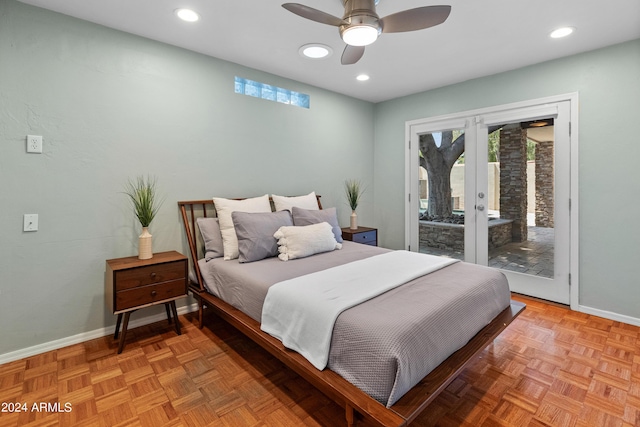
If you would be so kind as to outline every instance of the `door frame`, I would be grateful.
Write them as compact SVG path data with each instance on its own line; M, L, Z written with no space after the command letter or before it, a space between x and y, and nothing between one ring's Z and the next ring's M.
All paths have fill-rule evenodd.
M512 103L420 119L405 122L405 233L405 249L417 251L419 231L418 220L419 201L418 176L419 160L419 145L411 142L413 135L429 132L466 128L475 133L479 117L490 116L494 118L503 114L508 114L514 110L539 108L542 114L548 110L550 105L562 102L568 101L570 106L569 130L570 150L570 172L569 217L570 224L569 279L570 290L569 295L571 309L579 310L579 231L578 154L578 111L579 105L577 92ZM475 162L471 162L473 169L466 172L475 176ZM475 222L475 215L468 216L471 220ZM475 259L464 259L469 262L475 262Z

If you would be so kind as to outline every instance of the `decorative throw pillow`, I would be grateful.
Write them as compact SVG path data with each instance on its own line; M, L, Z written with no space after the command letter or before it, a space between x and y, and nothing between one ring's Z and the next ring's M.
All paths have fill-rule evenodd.
M232 217L238 242L239 262L242 263L256 261L270 257L274 257L278 255L278 245L274 234L281 226L292 226L293 224L290 212L286 211L262 213L248 213L236 211L232 213Z
M280 227L274 236L277 240L279 253L278 258L284 261L308 256L337 249L341 249L342 245L336 241L330 224L323 222L321 223L304 226L288 226Z
M310 210L318 210L319 208L317 198L315 192L311 192L310 194L302 196L296 196L290 197L284 196L272 195L271 197L274 203L275 209L276 211L287 210L291 211L294 206Z
M321 222L326 222L331 224L335 239L338 243L342 243L343 241L341 229L338 222L336 208L334 207L321 210L311 210L303 209L295 206L292 208L293 222L295 226L302 226L320 223Z
M196 219L197 224L201 234L205 248L205 260L208 261L215 258L222 257L224 253L223 250L223 243L218 218L211 218L201 217Z
M213 198L214 203L219 221L223 243L224 255L225 260L235 259L238 258L238 243L231 214L235 211L246 212L271 212L271 208L268 195L266 194L263 196L241 200L236 200L221 198Z

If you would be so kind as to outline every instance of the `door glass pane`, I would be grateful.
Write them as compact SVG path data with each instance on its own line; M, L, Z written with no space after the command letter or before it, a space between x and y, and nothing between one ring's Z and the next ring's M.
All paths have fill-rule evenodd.
M488 160L489 186L487 198L487 204L489 216L489 266L547 278L554 278L554 133L553 118L538 121L507 124L492 132L489 128Z
M419 209L419 252L460 259L464 259L464 181L465 177L464 154L465 135L463 129L429 133L420 136L420 149L419 160L420 164L419 189L420 198Z

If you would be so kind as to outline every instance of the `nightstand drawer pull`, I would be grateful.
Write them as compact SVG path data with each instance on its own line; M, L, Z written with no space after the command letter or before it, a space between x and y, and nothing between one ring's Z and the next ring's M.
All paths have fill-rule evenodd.
M156 277L156 273L154 272L152 272L150 276L151 276L152 279L155 279Z
M151 296L154 297L157 295L157 291L155 290L154 289L151 293Z

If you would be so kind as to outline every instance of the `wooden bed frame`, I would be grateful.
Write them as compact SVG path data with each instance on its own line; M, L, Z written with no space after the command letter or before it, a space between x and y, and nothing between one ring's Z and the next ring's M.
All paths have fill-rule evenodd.
M469 341L464 347L454 353L393 405L389 409L331 370L327 369L320 371L298 353L285 348L279 340L260 330L260 323L206 291L197 260L204 257L204 251L196 221L197 217L215 217L215 209L212 199L178 202L190 251L190 257L196 281L190 280L189 289L198 303L198 315L199 327L203 328L203 310L205 306L236 328L345 409L346 424L351 427L354 422L354 410L378 425L388 427L405 426L415 419L456 377L470 361L499 335L525 308L525 304L515 301ZM319 208L322 209L319 195L317 196Z

